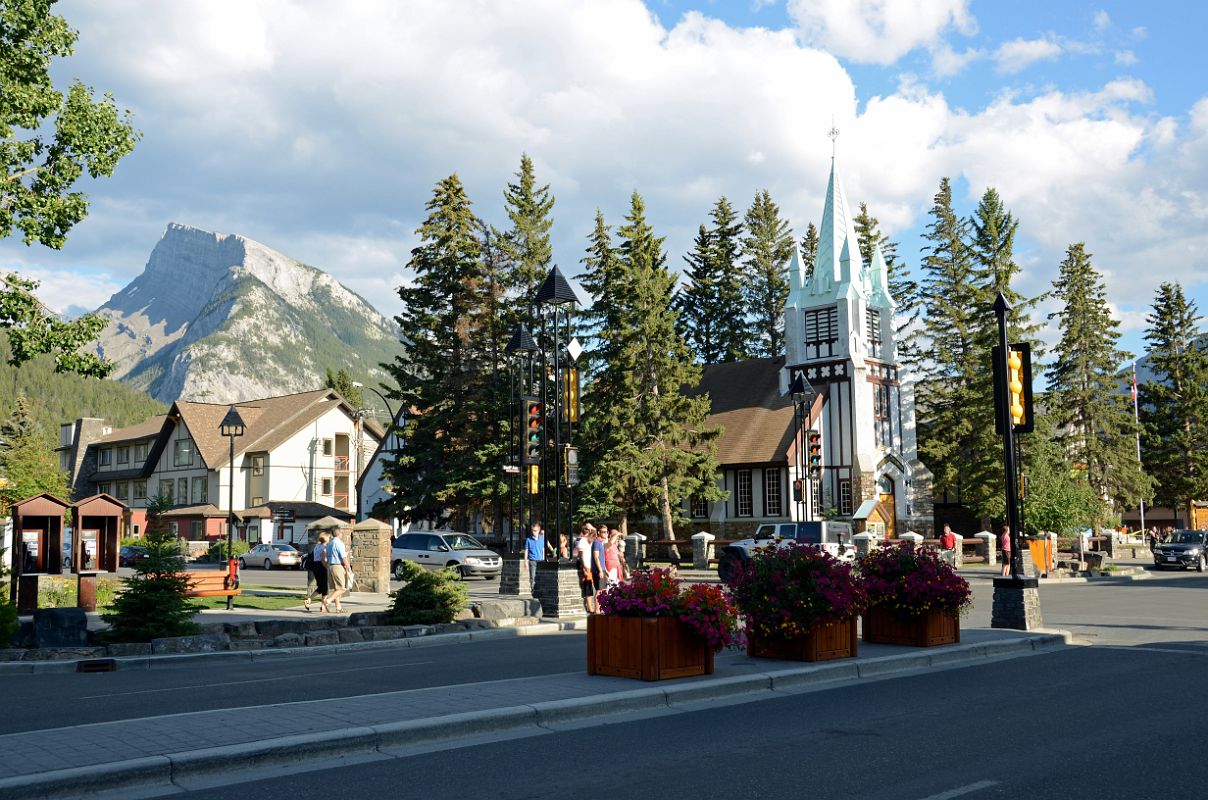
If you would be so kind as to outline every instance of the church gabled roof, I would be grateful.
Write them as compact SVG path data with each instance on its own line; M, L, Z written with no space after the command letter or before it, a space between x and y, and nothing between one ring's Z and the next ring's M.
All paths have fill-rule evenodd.
M784 357L744 359L740 361L704 366L698 387L685 393L694 397L707 392L710 398L709 426L721 425L724 429L717 445L717 459L722 466L786 463L788 450L793 440L794 410L791 396L780 394L779 373L784 364Z

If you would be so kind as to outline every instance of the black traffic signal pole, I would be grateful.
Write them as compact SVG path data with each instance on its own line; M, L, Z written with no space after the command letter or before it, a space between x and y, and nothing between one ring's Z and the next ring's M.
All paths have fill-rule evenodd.
M1016 579L1021 578L1023 574L1020 549L1017 469L1009 388L1010 372L1008 361L1010 353L1007 330L1007 315L1011 308L1003 293L999 292L993 307L997 319L999 331L999 387L1003 401L998 405L1003 439L1007 520L1011 545L1011 578Z
M553 305L553 360L554 382L554 406L552 415L547 414L547 419L552 419L554 426L554 439L555 515L554 535L555 541L560 541L562 518L562 486L563 454L561 441L562 399L562 389L563 383L559 356L561 347L561 341L559 335L559 306Z

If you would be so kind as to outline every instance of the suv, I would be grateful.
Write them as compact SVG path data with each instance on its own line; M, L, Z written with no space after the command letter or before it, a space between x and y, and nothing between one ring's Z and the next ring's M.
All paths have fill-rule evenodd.
M823 549L841 561L854 562L856 555L850 524L825 521L764 524L760 526L753 537L735 542L723 548L719 556L718 570L721 580L728 583L735 577L757 548L779 544L785 541L794 541Z
M502 559L500 555L488 549L472 536L464 533L442 530L407 533L395 537L392 542L391 555L392 572L396 578L401 578L401 565L403 561L410 561L432 570L455 568L463 579L470 577L498 577L502 569Z
M1156 545L1153 553L1155 569L1168 566L1186 568L1194 568L1203 573L1208 567L1208 533L1203 531L1182 530L1173 532L1167 541Z

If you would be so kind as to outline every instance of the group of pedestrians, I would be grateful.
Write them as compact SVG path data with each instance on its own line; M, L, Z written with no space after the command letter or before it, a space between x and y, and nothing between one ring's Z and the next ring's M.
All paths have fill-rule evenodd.
M630 570L624 558L621 532L601 524L597 526L585 522L575 545L574 554L579 566L581 592L587 612L592 614L600 613L597 596L599 592L630 577Z
M320 532L316 546L303 559L303 565L308 573L307 586L307 593L304 599L304 609L310 611L313 598L319 597L322 612L342 613L343 609L340 600L349 590L352 577L351 567L347 548L340 537L340 533L337 528L331 535Z

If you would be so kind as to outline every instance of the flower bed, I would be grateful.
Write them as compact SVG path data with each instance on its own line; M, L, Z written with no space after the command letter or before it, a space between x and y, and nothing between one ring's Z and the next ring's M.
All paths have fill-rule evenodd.
M871 552L860 561L860 568L869 598L869 608L863 619L863 638L868 642L924 646L959 642L959 616L972 605L972 594L967 581L956 573L952 566L942 560L935 550L918 547L909 542L900 542Z

